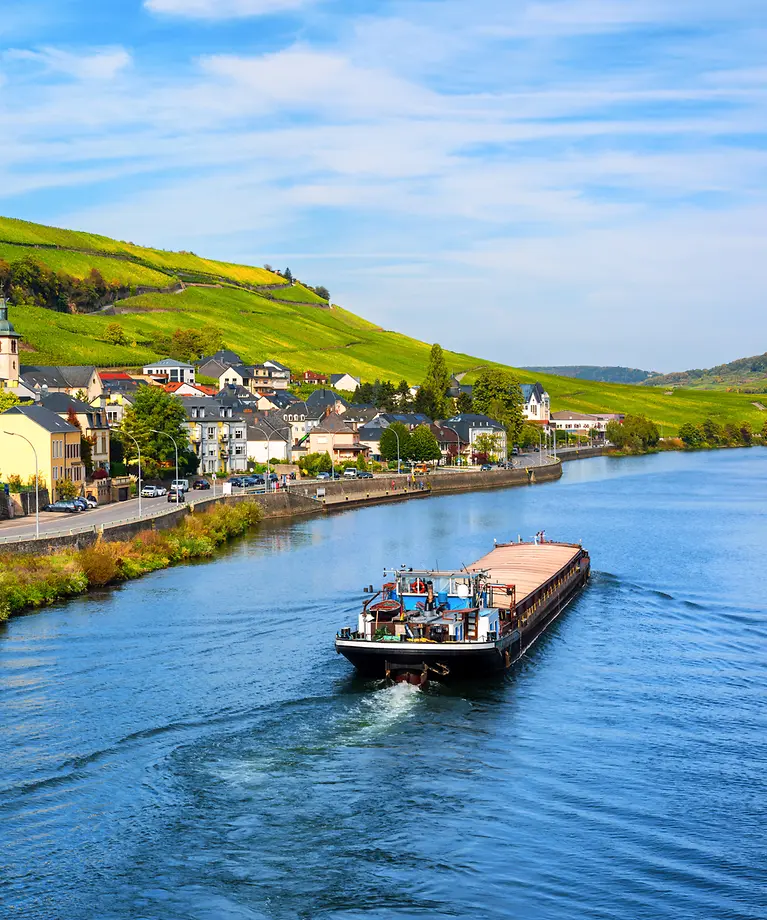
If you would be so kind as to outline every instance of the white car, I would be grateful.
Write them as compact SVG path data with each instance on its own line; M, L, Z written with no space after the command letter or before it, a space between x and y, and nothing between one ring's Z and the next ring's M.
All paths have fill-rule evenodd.
M176 489L185 492L189 490L189 485L188 480L184 479L174 479L171 484L171 489Z
M142 497L158 497L166 495L167 491L163 486L148 485L143 487L141 493Z

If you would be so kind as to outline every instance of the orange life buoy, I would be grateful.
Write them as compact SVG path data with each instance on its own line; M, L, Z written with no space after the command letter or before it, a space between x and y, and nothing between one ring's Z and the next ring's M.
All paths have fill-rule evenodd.
M425 583L421 579L417 579L410 583L410 589L411 593L425 593L426 589Z

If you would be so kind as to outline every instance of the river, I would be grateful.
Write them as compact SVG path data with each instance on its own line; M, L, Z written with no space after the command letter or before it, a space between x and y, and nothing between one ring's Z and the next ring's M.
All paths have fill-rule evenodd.
M214 561L173 569L0 626L0 917L73 920L228 920L471 918L763 919L767 914L767 624L764 580L767 569L767 449L571 462L557 484L427 499L266 526L227 548ZM336 628L353 621L363 585L379 582L383 563L450 567L473 561L499 540L544 529L550 537L582 541L592 554L593 578L585 592L505 679L450 689L383 688L356 680L331 645Z

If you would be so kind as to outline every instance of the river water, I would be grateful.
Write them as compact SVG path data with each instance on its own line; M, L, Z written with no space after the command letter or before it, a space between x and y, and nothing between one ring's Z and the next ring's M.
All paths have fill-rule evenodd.
M406 502L263 528L210 562L161 572L119 588L15 620L0 630L0 917L78 920L255 920L281 918L574 918L764 918L767 914L767 630L767 449L571 462L559 483ZM551 538L582 540L592 554L591 586L504 680L447 689L384 688L357 680L331 645L336 628L353 621L363 585L380 581L382 564L454 567L480 557L496 539L527 537L543 527Z

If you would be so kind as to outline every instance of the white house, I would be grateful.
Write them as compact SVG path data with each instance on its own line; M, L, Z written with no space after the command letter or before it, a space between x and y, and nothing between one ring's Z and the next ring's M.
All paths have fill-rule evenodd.
M289 463L292 458L292 432L290 424L284 422L278 417L272 418L261 418L247 425L247 459L261 463L266 463L270 460L278 460Z
M193 365L170 358L165 358L155 363L144 366L142 371L144 376L155 378L165 378L167 382L187 382L193 384L195 383L195 368Z
M335 390L354 392L361 383L361 379L353 376L347 373L341 374L331 374L329 378L330 384Z
M545 425L549 423L550 415L550 400L549 395L544 389L541 384L536 382L535 384L525 384L521 386L522 393L524 401L523 412L526 421Z
M472 461L474 457L476 439L482 436L490 436L494 441L492 453L500 459L507 457L507 435L504 426L498 422L484 415L464 413L441 423L442 427L454 431L460 440L460 454Z
M565 410L551 414L550 425L558 431L564 431L586 436L592 431L596 431L598 435L603 437L608 423L612 421L622 422L625 416L621 414L607 414L603 413L593 414Z

